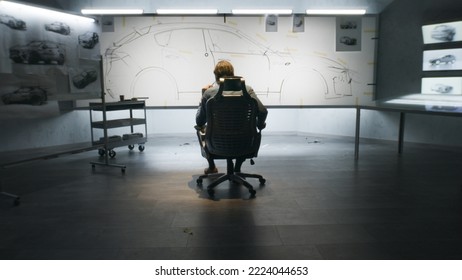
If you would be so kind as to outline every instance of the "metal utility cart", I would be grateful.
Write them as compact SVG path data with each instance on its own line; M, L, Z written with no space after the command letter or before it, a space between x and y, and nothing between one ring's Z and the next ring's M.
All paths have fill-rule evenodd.
M117 155L113 148L127 146L132 151L137 144L140 152L144 151L145 147L144 145L147 140L146 106L144 101L135 101L131 100L125 101L104 103L104 99L102 103L90 103L91 142L95 145L103 145L98 151L99 155L105 157L105 162L92 162L92 167L95 168L95 165L102 165L120 167L124 173L125 171L126 165L110 164L108 163L109 157L113 158ZM128 118L107 119L107 112L114 111L122 111L125 110L129 112ZM130 132L122 135L110 135L109 130L116 128L121 128L123 127L130 127ZM103 137L95 140L94 129L103 129ZM95 121L93 116L94 112L102 112L102 120ZM134 111L140 110L142 116L134 117ZM144 129L137 128L142 125Z

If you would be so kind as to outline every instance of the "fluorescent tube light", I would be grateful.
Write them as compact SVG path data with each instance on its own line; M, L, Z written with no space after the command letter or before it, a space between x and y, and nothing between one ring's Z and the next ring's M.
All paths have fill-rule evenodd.
M4 6L6 8L17 9L21 9L28 12L28 13L32 13L44 15L48 16L50 18L54 18L58 17L67 18L71 17L92 23L96 22L94 21L96 20L92 18L74 14L41 7L23 4L13 2L5 1L0 1L0 6Z
M292 10L290 9L233 9L232 12L232 14L251 15L270 14L284 15L288 15L292 14Z
M102 9L104 8L98 9L94 8L96 9L91 8L93 9L82 9L81 12L82 14L95 15L137 15L142 14L144 13L143 9Z
M209 14L218 14L218 9L157 9L156 12L157 14L172 15L182 15L189 14L187 15L196 14L200 15Z
M318 15L363 15L367 12L366 11L365 9L307 9L305 14Z

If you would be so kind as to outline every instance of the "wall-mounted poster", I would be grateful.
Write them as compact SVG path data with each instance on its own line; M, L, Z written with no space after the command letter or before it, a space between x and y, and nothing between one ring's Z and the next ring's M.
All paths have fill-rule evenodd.
M425 44L444 43L451 42L462 41L462 21L458 21L454 22L451 22L436 24L422 26L423 40Z
M455 49L428 50L423 52L423 65L422 67L423 71L443 71L458 70L462 70L462 48Z
M266 32L277 32L278 30L278 16L276 15L267 15L265 18L265 28Z
M201 96L201 87L214 82L213 68L219 60L229 60L234 66L236 75L243 76L265 105L275 105L352 104L366 104L372 101L373 89L375 50L375 39L364 42L362 52L336 52L334 35L336 28L336 17L305 17L305 32L293 32L293 17L278 17L278 32L265 32L266 18L259 16L227 17L225 22L222 17L114 17L114 32L104 32L101 39L104 67L105 89L108 101L115 101L123 94L126 98L147 97L147 106L197 106ZM376 20L372 17L362 19L362 25L367 25L368 30L376 30ZM358 31L361 23L360 18L355 18Z
M293 17L293 32L304 32L305 28L305 15L301 14L294 14Z
M5 111L8 106L8 112L23 111L29 108L36 112L38 107L44 107L52 102L93 98L101 98L101 84L86 91L75 91L69 77L71 70L82 71L88 66L81 62L90 60L99 65L100 58L99 37L100 31L99 25L90 19L76 16L36 7L10 2L0 1L0 32L2 36L0 42L0 75L7 78L0 79L0 110Z
M337 17L336 24L336 51L361 51L362 24L362 17L354 16L349 17Z
M430 78L423 78L421 86L421 93L424 94L447 95L462 95L462 77L434 77Z

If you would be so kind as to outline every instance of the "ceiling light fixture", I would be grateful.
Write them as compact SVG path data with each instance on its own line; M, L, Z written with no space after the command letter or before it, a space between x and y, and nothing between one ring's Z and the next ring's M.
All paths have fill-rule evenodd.
M70 18L68 17L74 18L88 22L93 23L96 21L92 18L61 11L55 10L48 8L44 8L36 6L17 3L16 2L4 1L0 1L0 6L4 6L6 8L15 9L23 11L30 13L45 15L50 18L55 18L59 17L66 18Z
M307 9L305 14L314 15L363 15L367 12L366 11L365 9Z
M232 14L239 15L237 14L244 15L258 15L271 14L284 15L288 15L292 14L293 11L290 9L233 9L232 12Z
M170 15L199 15L214 14L218 14L218 9L157 9L156 12L157 14Z
M89 9L82 9L81 12L82 14L91 15L137 15L142 14L144 13L143 9L114 9L94 8L96 9L91 8Z

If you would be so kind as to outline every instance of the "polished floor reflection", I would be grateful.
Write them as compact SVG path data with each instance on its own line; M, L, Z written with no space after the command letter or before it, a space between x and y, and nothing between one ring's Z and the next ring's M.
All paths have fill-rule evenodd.
M201 156L194 134L186 135L156 135L151 137L144 152L122 148L116 149L117 155L111 162L127 164L125 175L117 168L97 166L93 171L89 162L100 159L97 152L93 151L25 164L6 169L2 178L5 190L21 195L21 206L14 207L8 198L0 197L0 259L462 259L462 150L427 145L405 144L403 156L397 155L397 144L393 142L362 140L359 161L354 161L354 144L351 138L305 135L290 135L268 134L264 136L260 152L255 165L245 164L243 170L261 174L267 179L266 186L259 186L258 180L250 180L257 192L256 199L250 199L246 188L227 181L216 188L215 199L209 198L205 189L198 187L195 180L203 171L206 162ZM218 168L225 171L225 161L217 161Z

